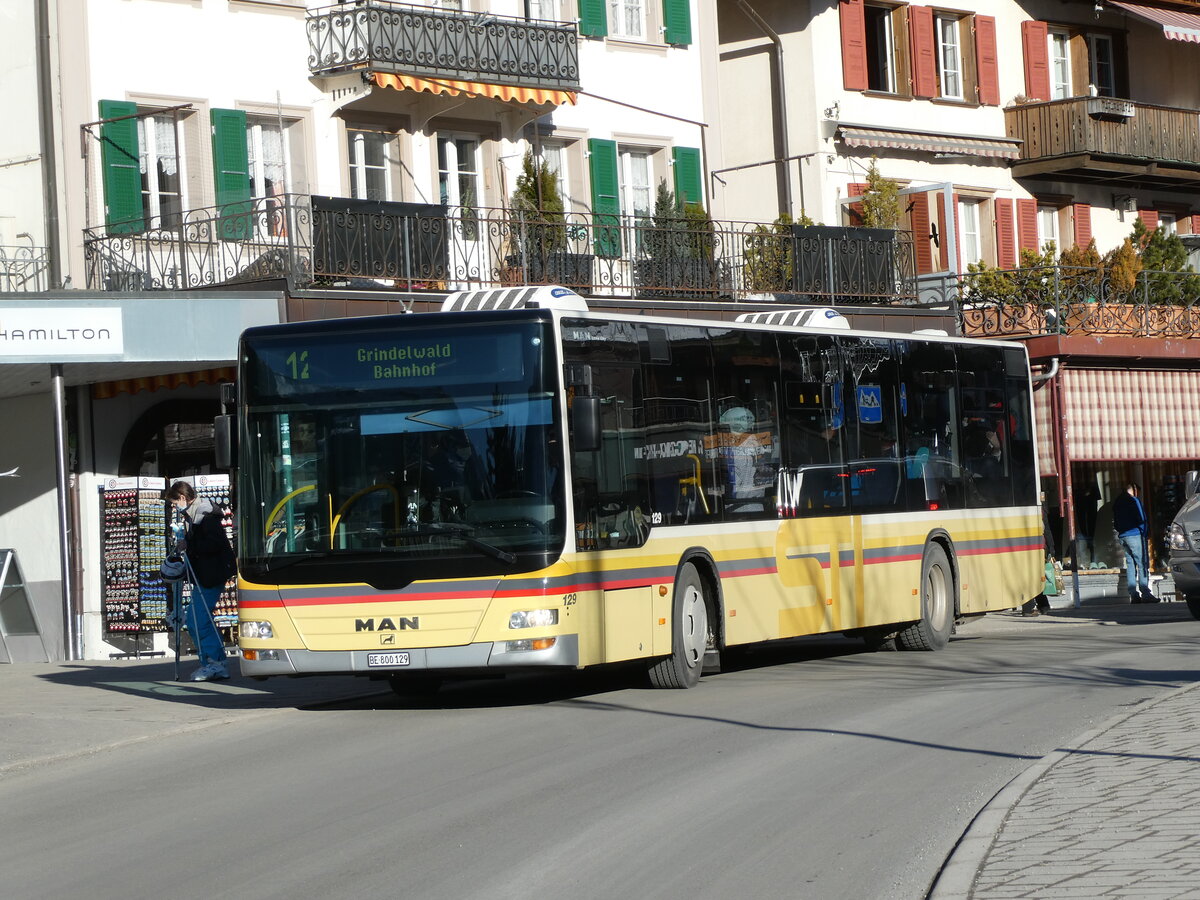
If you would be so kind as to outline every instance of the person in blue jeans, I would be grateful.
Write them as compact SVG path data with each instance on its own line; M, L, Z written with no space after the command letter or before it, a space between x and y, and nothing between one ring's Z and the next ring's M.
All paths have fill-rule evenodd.
M184 535L176 540L175 552L186 555L193 578L191 601L188 607L186 626L196 646L201 665L190 677L193 682L229 679L224 643L215 625L213 614L223 588L236 569L235 557L222 523L220 510L207 498L199 497L189 483L180 481L173 484L167 492L167 499L179 512L184 524Z
M1127 589L1132 603L1158 602L1150 589L1148 578L1148 522L1140 497L1140 486L1131 482L1126 487L1125 492L1114 501L1113 510L1114 528L1125 552Z

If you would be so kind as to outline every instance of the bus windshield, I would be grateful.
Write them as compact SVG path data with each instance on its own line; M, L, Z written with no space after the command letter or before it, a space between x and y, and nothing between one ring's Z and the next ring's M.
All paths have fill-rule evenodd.
M544 322L524 321L482 326L404 317L400 326L312 334L303 330L257 338L248 334L243 346L245 406L243 465L240 481L245 517L239 543L244 572L282 584L332 580L396 584L420 578L507 573L538 567L563 547L563 478L552 346Z

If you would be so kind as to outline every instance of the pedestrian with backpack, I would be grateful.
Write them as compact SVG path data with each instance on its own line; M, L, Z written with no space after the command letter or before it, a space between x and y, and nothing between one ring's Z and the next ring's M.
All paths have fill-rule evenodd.
M196 646L201 665L190 677L190 681L213 681L229 679L224 643L216 627L213 614L225 584L236 571L235 555L221 520L221 511L209 499L198 496L191 484L178 480L167 491L167 500L176 510L183 523L183 535L176 540L174 551L185 559L193 587L186 619L186 626Z

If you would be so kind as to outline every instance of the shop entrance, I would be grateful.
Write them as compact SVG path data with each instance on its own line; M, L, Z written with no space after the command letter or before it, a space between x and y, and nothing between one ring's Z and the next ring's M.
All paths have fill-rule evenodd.
M129 429L122 447L118 473L122 477L146 476L175 478L180 476L210 474L214 471L213 419L221 412L219 402L214 400L169 401L157 405L146 411Z

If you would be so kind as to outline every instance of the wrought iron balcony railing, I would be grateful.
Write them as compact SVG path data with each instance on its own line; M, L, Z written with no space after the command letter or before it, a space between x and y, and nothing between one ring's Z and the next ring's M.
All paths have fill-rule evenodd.
M48 257L46 248L34 246L0 246L0 293L9 292L35 292L47 290L48 268Z
M382 72L541 89L579 90L578 33L574 24L405 5L377 0L359 0L355 3L314 9L308 14L309 68L315 74L337 72L362 65Z
M100 290L178 290L213 284L286 279L297 288L329 286L414 291L548 284L568 285L584 295L703 300L740 300L778 294L791 302L916 304L912 244L908 234L851 229L789 228L751 223L674 221L655 228L650 219L586 214L539 218L511 210L462 208L287 195L217 208L191 210L165 228L152 219L141 233L108 233L104 227L88 230L84 239L89 288Z
M1092 335L1137 337L1200 338L1200 273L1143 270L1131 277L1110 274L1101 269L1064 266L1045 266L1008 270L993 270L945 278L936 283L922 283L922 299L927 302L955 302L959 307L963 334L980 337L1015 337L1049 335Z

